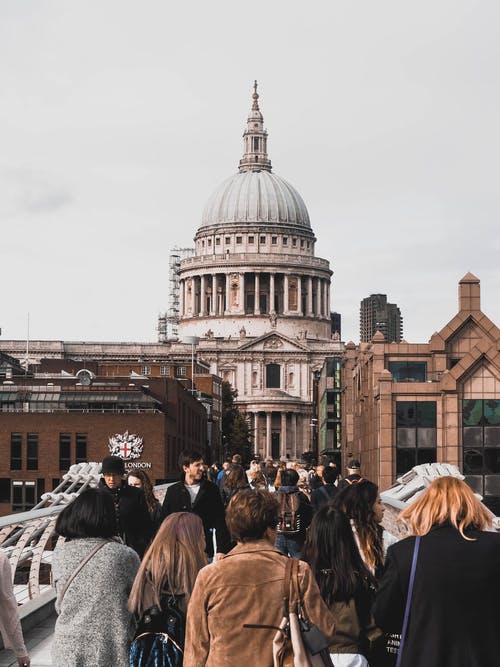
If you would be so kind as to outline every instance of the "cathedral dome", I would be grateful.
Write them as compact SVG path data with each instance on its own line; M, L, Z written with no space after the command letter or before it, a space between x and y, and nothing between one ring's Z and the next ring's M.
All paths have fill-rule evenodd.
M243 135L244 141L244 154L239 163L239 172L222 183L215 191L205 206L202 218L201 228L223 224L274 224L279 223L304 227L310 230L310 222L308 212L303 200L294 187L272 172L271 162L267 153L267 131L264 127L263 117L258 104L257 82L255 81L252 107L247 118L247 126Z
M230 223L251 223L256 224L281 223L310 227L309 215L303 199L294 187L280 177L265 169L240 171L225 181L217 188L208 201L203 212L201 227Z

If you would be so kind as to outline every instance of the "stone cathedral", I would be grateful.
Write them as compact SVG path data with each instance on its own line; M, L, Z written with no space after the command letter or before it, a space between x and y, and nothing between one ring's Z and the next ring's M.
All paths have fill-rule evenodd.
M311 449L314 436L313 405L314 372L322 367L325 357L341 356L343 347L337 336L332 336L330 312L330 284L332 272L327 260L315 256L316 240L304 201L295 188L273 172L267 149L267 133L259 106L259 96L255 82L252 104L243 136L245 149L237 171L218 187L207 202L195 239L195 255L181 261L179 338L198 337L197 356L210 364L211 372L230 382L237 390L239 408L247 415L254 437L254 451L263 457L294 458Z

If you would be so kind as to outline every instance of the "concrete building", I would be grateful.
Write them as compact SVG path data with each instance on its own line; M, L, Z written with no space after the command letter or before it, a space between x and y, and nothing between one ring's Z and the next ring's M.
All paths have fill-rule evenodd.
M433 334L428 344L388 343L379 331L370 342L356 346L353 342L346 345L343 378L345 387L343 409L343 450L361 459L363 473L386 489L399 476L418 464L439 462L457 465L473 489L483 495L487 504L495 505L500 494L500 329L480 310L480 280L468 272L459 283L458 314L438 332Z
M294 458L312 448L314 439L310 425L313 414L313 373L320 369L326 356L341 356L342 348L339 336L333 336L330 312L330 281L332 273L327 260L315 256L316 238L312 230L307 209L297 190L273 172L267 150L267 133L259 106L256 84L244 134L244 153L237 172L221 184L208 200L195 239L195 255L180 262L180 308L179 337L194 336L199 337L198 356L209 363L211 372L230 382L238 392L237 406L247 414L254 437L254 452L263 456Z
M400 310L396 304L391 304L387 302L387 296L384 294L373 294L361 301L360 308L360 342L366 342L370 341L377 331L381 332L387 342L401 342L403 335L403 320Z

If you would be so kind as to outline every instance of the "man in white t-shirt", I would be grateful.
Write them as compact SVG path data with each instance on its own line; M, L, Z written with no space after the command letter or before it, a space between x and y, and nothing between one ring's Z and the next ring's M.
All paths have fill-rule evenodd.
M219 490L215 484L203 477L204 467L203 456L198 452L193 451L180 454L179 462L182 472L181 480L168 488L162 507L163 518L170 514L183 511L193 512L199 515L203 522L205 533L206 544L205 548L207 555L211 558L214 554L211 529L215 529L216 533L217 555L227 553L231 548L231 539L225 521L225 514Z

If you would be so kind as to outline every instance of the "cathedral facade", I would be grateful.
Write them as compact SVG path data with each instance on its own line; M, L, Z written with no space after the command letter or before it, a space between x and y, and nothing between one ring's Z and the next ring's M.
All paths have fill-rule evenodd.
M254 439L254 452L263 457L294 458L313 448L314 433L313 396L314 373L320 370L326 357L342 356L343 347L337 335L332 336L330 313L330 284L332 272L327 260L315 256L316 240L303 199L295 188L274 173L267 152L267 137L255 83L252 104L244 134L244 152L237 171L216 189L205 206L201 224L195 235L195 255L181 261L179 340L197 340L197 356L210 364L210 371L229 381L238 392L237 406L248 416Z

